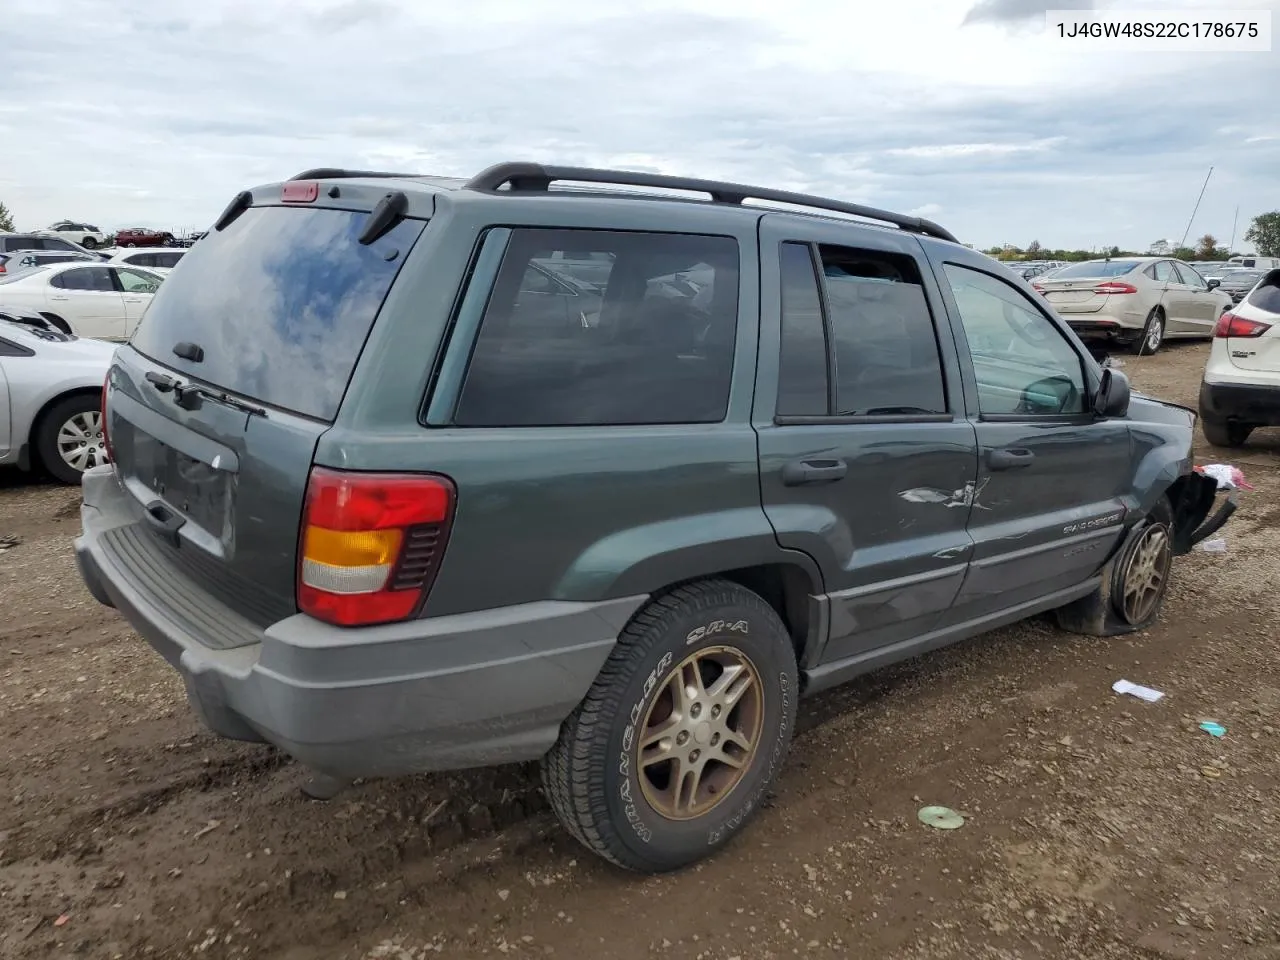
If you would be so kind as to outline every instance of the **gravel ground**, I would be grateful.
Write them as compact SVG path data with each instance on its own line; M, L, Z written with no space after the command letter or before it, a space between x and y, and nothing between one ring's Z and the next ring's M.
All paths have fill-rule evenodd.
M1243 451L1214 451L1200 440L1200 459L1233 461L1256 486L1226 530L1228 553L1181 558L1162 620L1148 632L1108 642L1074 637L1035 620L881 672L803 705L799 736L774 797L745 836L715 860L678 875L637 879L595 861L555 827L526 767L362 785L324 805L301 798L302 771L269 748L216 741L191 716L176 676L110 611L95 605L77 580L69 544L77 528L76 492L0 475L0 535L18 539L0 558L0 958L264 957L419 960L430 956L754 958L791 956L955 960L1014 958L1274 958L1280 956L1280 842L1276 752L1280 739L1280 659L1274 647L1280 546L1280 432L1263 431ZM1192 404L1207 348L1175 345L1155 357L1127 360L1126 371L1146 392ZM914 818L925 803L946 804L970 816L960 831L932 831ZM1112 693L1111 684L1122 677L1168 691L1155 705ZM1228 727L1221 741L1197 729L1205 718Z

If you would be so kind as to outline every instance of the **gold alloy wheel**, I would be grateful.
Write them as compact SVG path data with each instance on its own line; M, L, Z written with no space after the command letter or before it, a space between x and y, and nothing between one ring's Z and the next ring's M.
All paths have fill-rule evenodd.
M696 651L674 668L661 683L646 713L636 744L639 778L645 799L655 811L670 820L689 820L707 814L727 796L750 768L758 747L764 711L764 692L757 670L746 655L732 646L713 646Z
M1122 611L1127 623L1134 624L1143 623L1154 611L1168 574L1171 546L1167 531L1162 525L1152 524L1144 532L1132 551L1123 576L1123 590Z

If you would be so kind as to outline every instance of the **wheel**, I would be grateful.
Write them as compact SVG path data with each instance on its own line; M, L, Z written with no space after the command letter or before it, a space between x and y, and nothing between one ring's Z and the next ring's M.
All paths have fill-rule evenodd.
M1240 447L1245 443L1252 432L1254 426L1233 421L1215 422L1201 419L1201 425L1205 438L1213 445L1219 447Z
M1156 620L1166 594L1173 557L1172 526L1173 517L1172 508L1167 498L1162 497L1147 517L1129 532L1121 548L1102 570L1102 584L1096 591L1055 611L1059 626L1073 632L1094 636L1115 636L1143 629Z
M107 455L102 430L99 395L93 394L76 394L58 401L44 414L36 428L35 448L45 469L61 482L69 484L79 483L83 472L90 467L107 462Z
M757 594L726 580L705 580L680 587L648 603L628 624L583 702L563 724L558 741L543 761L543 788L562 825L585 846L618 865L645 873L674 870L710 855L738 833L758 807L782 765L793 733L799 689L795 656L790 637L776 612Z
M1142 335L1131 344L1131 350L1136 356L1155 354L1162 346L1165 329L1165 321L1163 313L1160 308L1156 306L1148 316Z
M96 239L92 237L86 237L81 244L85 249L94 250L98 244Z

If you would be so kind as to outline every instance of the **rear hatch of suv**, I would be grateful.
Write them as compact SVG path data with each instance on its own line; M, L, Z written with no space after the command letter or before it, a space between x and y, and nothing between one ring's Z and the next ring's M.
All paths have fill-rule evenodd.
M1219 320L1214 335L1226 339L1227 354L1233 366L1243 371L1270 375L1267 380L1280 380L1280 268L1266 274L1245 298Z
M295 582L300 521L316 442L335 419L357 360L385 298L426 221L400 218L373 240L362 234L371 218L369 210L281 204L273 198L270 206L249 206L190 250L183 268L165 280L130 342L117 353L107 404L109 436L118 477L142 510L140 523L114 531L113 551L171 608L181 612L184 577L260 629L296 612ZM236 646L236 631L225 629L209 639L223 646ZM359 207L359 192L343 186L343 204Z

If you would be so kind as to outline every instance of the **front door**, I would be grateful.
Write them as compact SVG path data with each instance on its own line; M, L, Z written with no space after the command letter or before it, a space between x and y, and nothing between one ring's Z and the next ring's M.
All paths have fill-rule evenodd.
M934 317L941 317L937 288L915 237L877 229L853 230L847 225L799 224L790 219L766 216L761 223L762 322L754 421L758 435L763 505L781 545L813 556L824 574L830 640L806 665L849 663L928 633L952 603L963 580L972 546L966 527L977 471L974 430L964 417L957 358L951 336L939 337Z
M123 337L130 337L150 303L160 283L158 275L139 270L133 270L126 267L113 267L112 271L122 295L125 314Z
M50 277L47 292L48 311L66 320L76 335L92 338L109 339L123 339L125 335L125 309L121 293L117 291L109 267L94 265L67 269Z
M1099 421L1091 414L1091 380L1082 354L1055 322L1015 285L974 263L945 262L941 266L949 309L958 319L969 349L960 355L974 386L979 461L977 486L968 523L975 554L952 616L957 624L1046 599L1078 587L1096 572L1122 534L1131 454L1127 420Z

